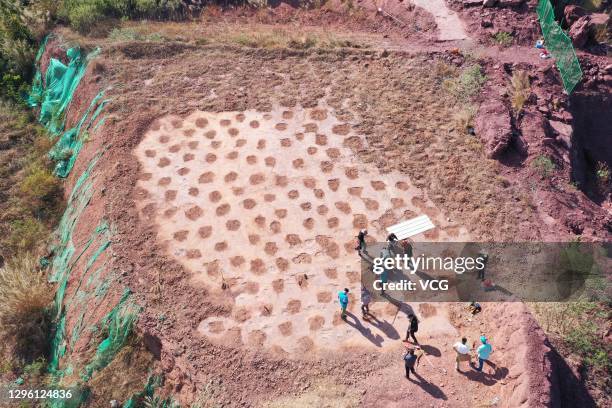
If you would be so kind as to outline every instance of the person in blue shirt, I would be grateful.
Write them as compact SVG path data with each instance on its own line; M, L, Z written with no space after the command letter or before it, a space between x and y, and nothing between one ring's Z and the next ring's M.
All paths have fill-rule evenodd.
M485 361L487 361L490 355L493 351L492 346L488 342L486 336L480 336L480 340L482 344L477 350L479 364L477 368L474 368L478 371L482 371L483 365Z
M349 289L344 287L344 291L342 291L338 292L338 298L341 308L341 318L345 320L346 318L346 311L348 304L349 299L348 298Z

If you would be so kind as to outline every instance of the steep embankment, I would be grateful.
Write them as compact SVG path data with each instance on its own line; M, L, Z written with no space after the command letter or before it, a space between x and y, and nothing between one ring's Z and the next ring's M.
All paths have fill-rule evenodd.
M54 146L49 154L56 161L55 174L66 179L67 208L59 224L51 251L50 281L56 284L57 291L55 300L56 322L48 367L53 379L63 386L77 388L74 399L84 401L92 394L90 386L93 376L100 376L124 346L129 343L133 325L140 309L132 302L131 291L120 282L121 272L112 268L113 227L104 214L105 166L109 166L110 145L104 137L105 107L108 101L105 97L105 88L100 79L100 67L94 60L100 50L92 50L88 53L78 48L66 49L60 38L49 36L42 47L37 60L38 70L30 103L40 110L40 121L54 138ZM109 385L125 396L141 391L146 380L141 373L134 373L133 379Z

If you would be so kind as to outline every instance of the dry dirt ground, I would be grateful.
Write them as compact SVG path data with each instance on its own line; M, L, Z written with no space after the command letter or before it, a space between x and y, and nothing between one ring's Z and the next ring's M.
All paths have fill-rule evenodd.
M324 400L329 406L407 406L455 407L501 405L513 407L547 405L551 400L544 336L522 304L486 305L482 314L471 318L462 305L447 304L375 305L373 321L364 321L358 312L358 263L353 238L360 228L367 227L376 238L385 238L384 226L421 214L429 215L436 226L424 240L536 240L551 232L530 203L534 192L499 175L501 165L485 158L479 140L462 132L455 119L463 105L443 84L479 61L466 55L457 62L457 52L383 51L389 39L371 32L331 34L335 41L305 49L289 48L265 25L258 28L266 39L283 43L260 48L261 36L252 45L223 34L198 43L188 25L182 41L79 40L102 46L102 56L89 71L84 94L110 85L107 121L82 154L92 156L102 143L108 150L100 160L98 184L104 187L102 199L92 201L93 211L102 213L116 226L111 264L144 307L137 328L154 342L158 366L167 375L165 390L187 404L195 399L232 406L310 406ZM464 335L473 341L486 332L496 351L483 374L464 366L463 373L455 373L452 345ZM416 381L403 378L402 343L410 310L422 320L418 336L425 350ZM349 322L339 320L336 293L346 286L352 291ZM352 45L370 42L363 49L338 47L338 37ZM320 35L318 30L303 29L299 36ZM460 41L463 33L439 31ZM146 28L164 33L164 24ZM177 24L168 24L168 31L178 32ZM435 19L456 18L444 13ZM215 29L203 24L202 32Z

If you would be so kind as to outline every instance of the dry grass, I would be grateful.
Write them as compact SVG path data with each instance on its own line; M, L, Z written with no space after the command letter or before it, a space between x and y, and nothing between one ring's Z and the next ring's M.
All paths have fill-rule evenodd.
M473 129L474 125L474 120L477 110L477 108L473 105L468 105L453 115L454 120L458 130L464 133L469 133L469 129Z
M264 404L263 408L298 408L317 407L340 408L350 408L360 406L360 398L354 393L349 392L346 386L336 384L332 381L328 380L321 380L303 393L297 396L283 397L273 401Z
M0 337L3 343L14 344L14 354L16 358L31 361L46 354L47 339L50 321L49 312L49 307L53 298L53 292L46 280L45 275L40 269L34 255L25 255L8 262L0 271L0 332Z
M107 38L112 42L125 41L143 41L152 42L175 41L190 42L197 45L216 44L238 45L253 48L292 48L297 49L320 48L328 49L343 48L368 48L367 41L351 33L342 33L332 32L315 27L277 27L270 25L250 25L230 23L222 23L211 25L196 23L153 23L142 24L131 22L126 22L120 27L113 29Z
M509 92L511 96L511 101L513 109L518 113L523 109L524 105L529 97L531 92L529 74L525 71L520 70L514 72L511 81L510 88Z
M128 340L126 344L117 354L110 364L96 374L89 383L89 385L93 391L92 400L92 406L107 406L108 401L115 399L119 401L123 401L133 395L142 392L147 382L154 361L154 357L145 347L142 339L133 335Z

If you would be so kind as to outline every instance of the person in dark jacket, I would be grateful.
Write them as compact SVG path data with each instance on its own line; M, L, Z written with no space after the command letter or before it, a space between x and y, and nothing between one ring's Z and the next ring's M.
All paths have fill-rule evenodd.
M409 325L407 330L406 337L404 341L407 342L409 339L409 335L413 340L415 344L419 344L417 338L416 340L415 334L418 330L418 323L419 323L417 318L414 314L410 314L408 315L409 321Z
M403 358L405 363L405 373L406 378L410 379L410 372L411 372L416 375L415 366L419 365L418 364L419 359L417 355L415 355L415 350L411 348L406 353Z
M354 248L360 253L362 253L367 254L365 237L368 235L368 231L365 229L361 229L357 237L358 241L358 245Z

